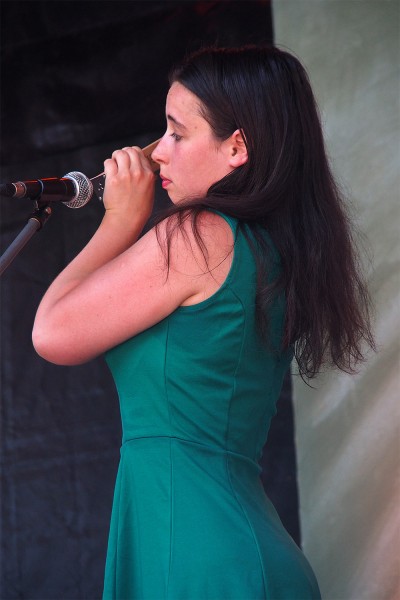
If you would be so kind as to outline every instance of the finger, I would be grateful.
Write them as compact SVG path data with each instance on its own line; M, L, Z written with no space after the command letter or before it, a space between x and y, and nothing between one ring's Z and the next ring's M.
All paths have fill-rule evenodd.
M112 158L109 158L104 161L104 172L106 176L112 176L117 174L118 168L116 161Z
M112 155L112 160L114 160L117 166L118 170L123 169L129 169L131 164L131 161L130 156L124 149L120 149L115 151L114 151Z
M129 147L125 147L123 150L127 152L129 155L133 164L140 166L145 170L151 170L150 164L148 160L144 154L141 148L137 146L133 146Z

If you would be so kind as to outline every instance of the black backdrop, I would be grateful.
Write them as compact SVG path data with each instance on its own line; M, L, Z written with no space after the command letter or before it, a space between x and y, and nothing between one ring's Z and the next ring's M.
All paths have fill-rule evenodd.
M2 331L1 344L2 372L1 432L2 446L1 480L2 542L0 599L92 599L100 597L114 481L119 457L120 429L117 394L103 358L78 367L68 368L48 364L35 354L30 338L35 309L45 289L62 267L77 253L101 221L102 206L93 201L77 212L56 204L53 215L42 231L36 234L3 275L1 285ZM271 4L265 1L175 2L103 1L99 2L27 1L2 1L1 6L1 81L2 135L1 155L2 181L65 175L70 170L80 170L91 177L102 170L102 162L114 149L127 144L144 145L161 135L164 125L164 105L169 67L187 52L205 43L231 45L272 42ZM295 461L292 424L291 387L288 376L263 460L263 477L268 492L292 535L299 542ZM2 252L24 226L32 208L30 201L1 200ZM159 186L156 192L156 209L168 202Z

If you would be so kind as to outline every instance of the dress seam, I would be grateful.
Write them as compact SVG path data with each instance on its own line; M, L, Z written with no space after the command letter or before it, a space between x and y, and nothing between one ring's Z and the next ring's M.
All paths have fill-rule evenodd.
M246 520L254 542L258 556L261 570L265 598L267 598L267 589L266 576L261 555L260 548L253 528L249 518L242 504L239 499L234 487L232 480L229 463L230 455L226 452L225 462L226 470L228 479L232 494L236 501L243 515ZM241 346L233 379L232 389L227 418L227 425L225 437L225 445L227 445L227 440L229 436L230 419L230 415L232 404L232 399L235 395L237 380L237 374L243 353L246 324L246 312L242 302L233 289L229 286L232 292L240 303L242 307L244 322L243 322Z
M169 556L168 574L166 584L166 599L169 595L169 587L172 562L173 527L173 467L172 444L172 437L171 433L172 429L171 416L170 403L168 394L167 377L167 366L168 344L170 319L168 317L167 323L167 327L165 343L164 368L164 387L168 413L168 417L170 432L170 436L163 436L169 438L170 471L170 533Z
M180 437L176 436L160 435L150 435L148 436L138 436L133 438L129 438L125 440L123 445L140 440L151 439L155 438L160 439L167 439L172 441L176 441L194 445L212 451L217 451L223 454L227 454L231 456L231 457L235 457L249 463L254 466L260 469L260 466L257 460L243 454L234 451L224 447L214 446L202 443L198 441Z
M265 598L268 598L267 589L267 582L259 545L257 538L255 534L254 529L246 512L243 506L238 497L233 485L229 464L229 457L227 454L226 459L226 469L228 478L232 493L246 520L250 530L257 552L261 569L263 585L264 589L264 594Z

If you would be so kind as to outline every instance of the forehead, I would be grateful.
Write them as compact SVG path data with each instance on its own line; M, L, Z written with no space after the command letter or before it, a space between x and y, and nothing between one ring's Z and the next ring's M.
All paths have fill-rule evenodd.
M166 105L166 109L167 117L171 117L175 120L186 124L183 120L196 120L200 119L204 120L201 114L201 103L197 96L178 82L174 82L171 86L167 96Z

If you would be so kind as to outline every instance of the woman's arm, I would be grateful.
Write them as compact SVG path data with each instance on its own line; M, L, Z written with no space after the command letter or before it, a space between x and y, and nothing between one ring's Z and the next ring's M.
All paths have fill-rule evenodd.
M154 192L154 176L140 149L130 148L113 153L113 158L105 162L106 184L104 198L105 214L100 226L85 248L58 276L45 294L37 312L33 332L33 342L36 350L44 358L57 364L71 365L85 362L160 321L182 304L198 301L211 294L220 284L229 269L229 261L221 262L221 257L226 256L232 241L229 226L219 217L210 213L205 218L204 232L212 266L218 264L218 269L212 273L205 267L202 255L195 243L190 245L184 235L176 233L172 247L171 267L167 278L164 255L153 230L137 240L151 212ZM161 224L160 233L162 237L164 229ZM206 232L212 227L212 234Z

